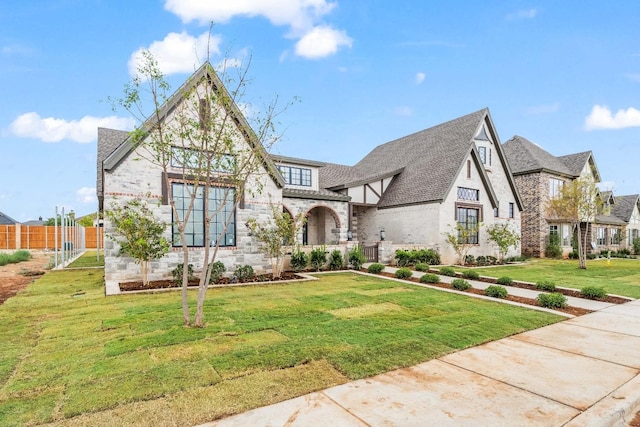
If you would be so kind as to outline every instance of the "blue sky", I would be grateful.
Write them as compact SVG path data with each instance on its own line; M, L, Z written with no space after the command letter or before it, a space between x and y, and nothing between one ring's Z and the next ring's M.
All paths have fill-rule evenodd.
M279 154L352 165L378 145L488 106L502 143L517 133L557 155L593 150L605 187L618 195L640 193L640 33L640 2L633 0L603 1L476 1L286 0L167 0L141 1L105 0L29 0L0 3L0 211L20 221L53 216L56 205L81 215L96 211L96 126L129 129L134 122L122 111L113 112L106 98L121 95L140 49L151 49L176 89L205 58L209 21L213 21L211 60L214 64L226 57L251 61L249 73L252 79L243 101L256 110L277 96L283 102L300 99L279 118L283 138L274 150Z

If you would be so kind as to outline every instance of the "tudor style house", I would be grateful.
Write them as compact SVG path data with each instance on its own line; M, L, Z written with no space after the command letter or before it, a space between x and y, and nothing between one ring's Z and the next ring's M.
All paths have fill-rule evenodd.
M506 158L488 109L484 109L379 146L373 150L354 166L327 164L319 169L321 187L350 197L348 227L354 238L365 244L385 239L404 247L419 246L436 248L441 254L443 263L454 263L458 257L447 242L444 233L454 230L456 223L466 227L482 225L478 232L469 237L471 255L496 255L496 247L488 241L485 228L495 224L507 224L520 235L520 215L522 204ZM519 255L521 250L512 248L508 256Z
M212 212L222 203L225 217L231 219L225 234L221 235L223 218L216 214L210 224L212 236L220 237L220 250L216 257L231 271L238 265L251 265L257 272L269 270L271 261L259 250L259 246L245 225L249 219L267 220L271 215L270 204L281 205L294 216L302 212L308 219L303 238L310 244L340 243L347 240L348 206L349 197L319 187L318 162L300 162L293 159L279 158L277 165L266 152L235 103L230 98L222 83L209 63L204 63L161 108L162 120L169 122L177 120L177 113L186 102L196 106L199 100L190 98L200 96L204 85L211 85L216 90L223 91L219 105L210 105L206 102L200 102L201 111L203 105L227 115L230 120L225 121L231 129L233 143L237 153L253 152L261 160L259 169L246 179L246 187L237 192L240 202L234 212L232 203L217 195L224 193L235 195L237 188L230 188L223 168L213 178L220 184L209 191L209 207ZM149 159L154 157L143 144L135 146L128 132L99 128L98 133L98 155L97 192L100 210L109 209L113 203L121 205L134 198L147 199L157 218L168 224L174 224L174 212L168 202L170 191L179 209L193 187L189 182L188 163L174 157L165 169ZM105 242L105 278L107 294L119 293L118 283L139 278L139 268L131 258L119 256L119 246L108 238ZM204 266L205 205L198 195L196 204L186 228L191 262L197 272ZM149 280L168 277L172 269L183 261L176 227L168 227L165 236L175 246L162 259L152 262L149 271ZM153 116L140 127L152 133L156 122ZM105 220L105 231L109 236L110 224ZM197 113L206 116L206 111ZM185 141L177 141L178 146Z
M625 222L625 226L622 238L621 245L628 249L632 249L634 240L640 237L640 195L636 194L631 195L619 196L614 197L614 204L611 213L618 218Z
M535 257L544 257L550 234L558 234L564 255L571 252L574 233L570 225L549 217L546 213L546 207L550 199L558 196L563 185L577 178L589 179L597 183L601 181L592 151L589 151L561 156L554 156L526 138L517 135L504 143L503 147L510 164L515 181L524 203L524 211L522 215L522 253ZM611 209L604 209L608 213L597 216L587 231L589 241L593 244L587 249L591 252L618 248L620 241L621 231L626 224L611 213ZM610 192L601 192L605 207L615 202Z

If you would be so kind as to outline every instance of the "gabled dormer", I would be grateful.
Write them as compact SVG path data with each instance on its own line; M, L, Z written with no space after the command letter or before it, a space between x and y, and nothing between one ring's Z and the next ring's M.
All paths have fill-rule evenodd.
M276 155L271 156L284 180L286 188L302 190L310 190L317 191L320 189L319 184L319 175L318 171L320 167L324 166L324 163L311 160L301 159Z
M490 171L494 162L495 148L494 142L489 135L489 132L487 131L485 123L481 123L478 130L473 138L474 143L478 152L480 162L483 164L486 170Z

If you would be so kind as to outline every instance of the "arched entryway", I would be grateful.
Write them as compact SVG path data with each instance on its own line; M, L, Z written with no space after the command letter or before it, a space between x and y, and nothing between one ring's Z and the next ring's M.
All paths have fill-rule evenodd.
M306 216L306 221L302 230L302 236L303 244L308 245L339 244L340 240L340 232L341 226L339 218L334 210L325 206L316 206L307 211Z

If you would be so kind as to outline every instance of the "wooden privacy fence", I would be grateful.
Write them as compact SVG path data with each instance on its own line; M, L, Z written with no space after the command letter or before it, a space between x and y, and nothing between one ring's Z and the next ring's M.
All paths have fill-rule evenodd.
M53 250L56 246L56 227L57 229L57 238L58 242L57 247L61 247L63 240L63 227L59 225L57 226L31 226L16 224L18 225L0 225L0 250L16 250L20 249L35 250ZM84 231L85 247L88 249L102 248L104 243L103 231L103 227L83 227ZM64 227L67 242L74 242L74 231L72 227Z

